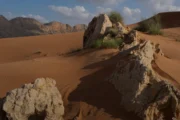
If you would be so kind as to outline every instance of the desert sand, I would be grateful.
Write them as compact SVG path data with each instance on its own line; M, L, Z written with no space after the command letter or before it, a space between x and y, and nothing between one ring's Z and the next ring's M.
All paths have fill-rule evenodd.
M19 87L26 83L33 82L36 78L43 77L49 77L56 80L58 88L62 94L65 107L65 120L70 120L76 117L80 120L117 120L134 120L139 118L132 114L130 115L118 104L121 98L118 92L114 89L113 85L109 84L106 80L112 73L117 63L121 58L117 49L101 49L97 50L91 49L85 50L78 52L72 52L77 49L82 48L83 40L83 32L75 32L77 33L72 33L38 36L28 37L8 38L0 39L0 87L0 97L4 97L6 92ZM170 81L178 87L180 83L180 42L177 42L176 38L180 37L179 28L169 28L164 30L166 34L163 36L155 36L144 34L139 32L141 38L152 41L155 44L160 44L160 47L165 56L156 56L156 64L155 68L160 75L162 77ZM171 37L175 35L175 38Z
M105 80L113 71L113 69L116 64L118 60L118 50L113 49L99 50L86 50L81 52L75 53L69 53L72 51L82 47L83 31L78 33L73 33L50 35L40 36L26 37L12 38L0 39L1 52L0 53L0 75L1 79L0 90L0 96L3 97L7 92L11 90L19 87L26 83L33 82L36 78L43 77L49 77L54 79L57 81L57 85L63 97L66 112L65 119L73 119L73 117L79 117L79 119L93 119L106 120L120 118L126 119L130 119L128 115L119 104L120 97L119 97L118 93L111 84L108 84ZM122 110L121 114L118 113Z

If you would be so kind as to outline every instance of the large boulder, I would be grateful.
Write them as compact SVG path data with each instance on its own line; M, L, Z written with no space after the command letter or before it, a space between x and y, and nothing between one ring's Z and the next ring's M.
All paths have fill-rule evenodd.
M112 24L109 18L106 14L101 14L98 16L93 18L91 22L89 24L87 29L84 34L83 43L83 47L85 48L90 47L92 43L96 40L101 38L105 34L107 29L112 27Z
M124 106L126 110L130 111L128 112L133 112L140 116L142 119L147 120L179 120L180 118L180 94L179 90L168 81L166 81L159 77L159 76L153 68L152 65L153 65L155 60L154 55L160 53L156 53L157 49L150 41L145 41L145 42L137 44L132 43L132 47L121 52L126 56L124 60L122 58L119 62L114 72L110 78L107 80L111 83L112 83L119 92L122 97L120 104Z
M64 112L64 108L62 99L61 95L55 85L57 85L56 84L55 80L48 78L39 78L35 80L34 84L26 84L21 88L15 89L9 92L5 98L3 99L3 103L1 100L1 105L4 112L5 113L0 113L1 117L0 115L1 120L6 120L5 117L6 116L8 120L56 120L63 120L62 115L63 117Z

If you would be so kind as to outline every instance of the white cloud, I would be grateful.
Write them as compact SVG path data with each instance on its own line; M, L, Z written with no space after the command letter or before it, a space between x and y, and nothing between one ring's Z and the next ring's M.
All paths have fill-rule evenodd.
M107 13L111 12L113 10L110 8L104 8L100 6L99 6L97 7L96 8L96 14Z
M72 8L64 6L59 6L51 5L49 6L48 6L51 10L60 14L61 15L61 19L64 19L62 20L66 19L65 23L66 21L67 23L67 21L73 24L77 24L82 23L87 24L91 21L94 16L99 14L102 13L107 13L113 10L110 8L105 8L100 6L96 7L96 9L94 13L90 12L87 10L86 10L84 6L76 6Z
M74 8L70 8L65 6L58 6L50 5L49 8L54 11L59 13L67 17L70 17L82 19L87 19L91 17L93 15L91 13L86 10L83 6L75 6Z
M8 19L10 20L11 19L14 17L12 13L10 12L2 12L2 15Z
M180 6L176 6L175 4L175 0L139 0L139 1L144 3L146 7L146 8L151 9L152 12L157 13L161 12L174 11L180 11Z
M136 22L140 20L141 18L141 10L139 8L133 9L132 9L128 7L124 7L123 10L123 15L125 19L125 22L128 23Z
M124 1L125 0L76 0L82 2L86 2L95 4L100 5L116 5Z
M39 15L27 14L29 15L22 15L22 17L33 18L41 22L46 23L49 21L45 18Z

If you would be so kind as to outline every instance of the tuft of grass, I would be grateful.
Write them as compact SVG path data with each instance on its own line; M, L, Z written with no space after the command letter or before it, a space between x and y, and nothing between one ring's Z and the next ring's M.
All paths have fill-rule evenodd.
M100 48L102 45L103 39L97 39L99 40L95 40L91 46L93 48Z
M112 38L113 37L114 37L118 35L118 29L116 28L109 28L107 32L107 34L110 34Z
M149 28L148 33L154 35L162 35L161 26L159 23L153 23L155 24L151 24L151 26Z
M159 15L155 15L154 17L147 20L142 20L144 21L140 22L138 27L134 29L144 32L147 32L148 34L157 35L161 35L162 34L161 27L161 23L160 16Z
M123 17L122 16L119 12L113 11L111 12L110 12L108 16L109 16L111 22L114 23L120 22L123 23Z
M123 40L119 38L120 39L113 39L105 41L101 40L97 40L92 44L92 48L116 48L114 49L120 48L118 47L122 44Z

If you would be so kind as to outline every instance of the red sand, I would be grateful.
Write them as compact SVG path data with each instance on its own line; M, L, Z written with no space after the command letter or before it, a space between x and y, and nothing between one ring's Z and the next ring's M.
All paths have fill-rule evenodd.
M0 87L0 95L1 97L5 96L6 92L19 87L24 84L34 81L37 77L51 77L57 81L57 85L63 97L66 112L65 116L65 120L69 120L78 117L78 120L134 120L139 118L130 113L128 113L119 105L121 98L118 92L114 88L113 86L105 81L108 77L113 71L116 64L122 57L117 54L118 50L113 49L97 50L84 50L77 53L65 54L82 46L83 36L83 32L79 32L77 33L73 33L50 35L30 37L12 38L4 39L0 39ZM178 42L171 36L175 34L179 36L178 28L172 28L167 30L166 31L166 36L152 36L140 33L140 36L155 43L159 43L161 48L165 55L165 57L157 56L156 62L156 67L160 75L165 78L171 81L179 87L180 79L180 42Z

